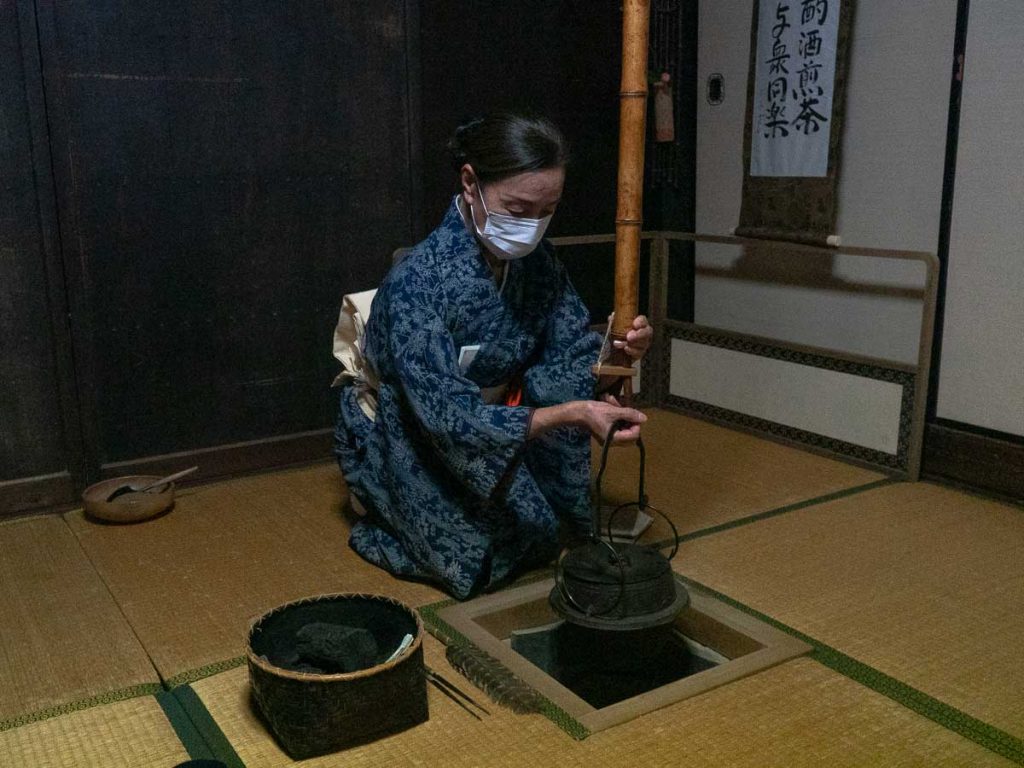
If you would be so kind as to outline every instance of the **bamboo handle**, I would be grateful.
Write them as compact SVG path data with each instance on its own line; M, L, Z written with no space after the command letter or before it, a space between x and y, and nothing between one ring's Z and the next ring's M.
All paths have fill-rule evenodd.
M620 93L620 127L616 227L615 280L615 313L611 333L612 340L623 340L637 314L638 281L646 125L648 36L649 32L650 0L624 0L622 70Z

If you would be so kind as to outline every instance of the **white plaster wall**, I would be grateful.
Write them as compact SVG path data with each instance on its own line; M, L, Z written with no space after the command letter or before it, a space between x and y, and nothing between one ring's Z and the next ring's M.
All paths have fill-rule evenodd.
M838 233L844 244L935 251L937 246L956 2L949 0L859 0L854 23L839 197ZM699 245L694 319L699 323L904 362L916 361L920 318L920 300L898 296L830 291L813 287L774 286L762 281L700 275L700 266L727 267L740 257L738 249ZM697 145L697 231L727 233L738 224L742 183L742 153L752 0L716 0L700 3ZM836 257L831 274L865 285L921 287L924 271L916 264L891 264L861 258ZM725 76L725 103L711 107L704 98L707 75L718 72Z
M810 367L678 339L671 339L670 393L818 434L824 435L893 455L897 455L902 394L901 385L835 371ZM861 414L859 419L848 418L851 413Z
M971 3L963 92L945 308L945 322L938 397L938 416L1024 436L1024 3L1019 0L984 0Z

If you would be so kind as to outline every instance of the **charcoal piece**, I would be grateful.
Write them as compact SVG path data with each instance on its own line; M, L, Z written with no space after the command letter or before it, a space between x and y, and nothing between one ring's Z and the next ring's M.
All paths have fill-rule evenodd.
M321 668L326 674L351 672L373 666L377 663L378 647L373 635L366 629L322 622L314 622L301 627L296 634L296 649L301 663Z

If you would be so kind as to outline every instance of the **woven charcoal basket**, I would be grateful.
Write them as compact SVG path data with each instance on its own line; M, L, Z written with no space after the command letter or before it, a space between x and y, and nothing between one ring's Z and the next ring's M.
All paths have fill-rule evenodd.
M417 611L384 595L347 593L316 596L280 605L254 621L249 632L247 655L253 703L267 726L287 754L295 760L321 755L367 742L410 728L429 719L422 643L424 628ZM311 622L334 623L363 628L372 633L386 659L408 633L413 636L413 643L398 657L361 670L333 675L293 671L273 663L281 648L294 640L296 629Z

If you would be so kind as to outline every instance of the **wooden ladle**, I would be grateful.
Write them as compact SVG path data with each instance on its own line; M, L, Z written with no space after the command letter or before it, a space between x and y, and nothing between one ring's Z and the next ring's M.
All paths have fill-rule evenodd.
M187 469L161 478L138 487L131 484L126 484L118 487L106 497L106 501L110 502L125 494L132 493L142 493L182 478L196 471L198 467L197 465Z

